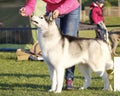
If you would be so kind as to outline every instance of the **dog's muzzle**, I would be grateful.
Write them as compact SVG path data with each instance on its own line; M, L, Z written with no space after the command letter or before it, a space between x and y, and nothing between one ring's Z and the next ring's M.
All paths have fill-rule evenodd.
M32 20L30 21L36 24L38 24L38 22L34 20Z

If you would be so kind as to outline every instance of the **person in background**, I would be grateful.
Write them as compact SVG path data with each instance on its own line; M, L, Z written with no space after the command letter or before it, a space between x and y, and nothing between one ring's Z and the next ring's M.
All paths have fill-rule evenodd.
M53 12L53 18L57 19L56 20L56 23L59 28L63 34L64 34L77 37L77 33L80 20L80 4L78 0L44 0L42 1L46 2L46 14L50 14L48 13ZM66 84L66 88L67 90L71 90L75 87L73 87L74 74L75 66L72 67L67 69L66 68L65 76ZM32 14L34 10L36 2L36 0L27 0L27 2L25 6L20 9L20 14L23 16L28 16Z
M103 12L102 7L103 9L104 3L106 1L102 0L93 0L95 1L91 3L90 6L91 11L90 14L90 19L93 19L89 21L92 21L93 24L97 25L97 27L95 31L96 31L96 38L99 38L106 41L108 39L107 34L107 29L104 23Z

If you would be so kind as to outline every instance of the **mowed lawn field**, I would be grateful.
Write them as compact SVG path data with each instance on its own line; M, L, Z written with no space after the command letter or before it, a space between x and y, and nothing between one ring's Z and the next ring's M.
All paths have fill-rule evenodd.
M92 72L92 77L91 86L86 90L79 90L79 86L80 87L83 85L84 79L80 72L79 71L77 65L76 66L75 72L74 87L75 87L74 90L70 91L66 91L65 88L65 83L64 85L62 93L58 94L53 93L49 93L48 90L50 88L51 80L50 82L49 72L47 66L44 62L36 61L18 61L17 59L16 52L0 52L0 96L120 96L120 92L108 91L104 91L102 90L103 86L103 80L97 75ZM80 31L79 34L80 37L87 37L94 38L95 36L94 32L93 30L89 30L87 31ZM118 46L117 51L117 53L120 54L120 49ZM113 28L109 28L110 31Z

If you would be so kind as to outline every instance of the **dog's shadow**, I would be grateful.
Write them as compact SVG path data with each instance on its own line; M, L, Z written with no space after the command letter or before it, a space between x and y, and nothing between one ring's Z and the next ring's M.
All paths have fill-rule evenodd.
M50 88L50 85L41 84L37 84L27 83L28 82L24 83L11 83L7 82L9 83L6 82L4 83L0 83L0 89L3 90L15 90L17 88L19 90L28 90L28 91L32 89L33 90L37 90L45 92ZM1 75L0 73L0 77L9 77L7 78L11 77L9 78L14 77L21 78L19 77L32 78L37 78L35 77L41 78L45 78L49 77L49 75L43 74L44 75L30 74L20 74L6 73L2 73ZM97 88L99 87L89 87L88 90L99 90L103 88L101 87ZM75 79L82 79L83 81L84 77L80 76L75 76ZM94 79L100 79L100 77L93 77L95 78L91 78ZM75 90L76 90L80 89L76 87ZM63 90L66 90L64 86Z
M5 84L1 83L0 84L1 88L0 89L3 90L16 90L14 89L23 90L32 90L30 89L35 90L44 91L49 90L47 89L51 87L47 85L41 85L43 84L39 85L37 84L33 84L25 83L27 84L14 83L10 84L4 83ZM42 89L41 90L41 88L42 88Z
M32 90L30 89L37 90L35 89L42 91L49 90L47 89L51 86L49 85L42 84L38 84L26 83L28 82L24 83L12 83L6 82L4 83L0 83L0 89L3 90L13 90L17 88L19 90L27 90L25 89L30 90ZM4 74L0 74L0 77L9 77L7 78L11 77L9 78L14 77L21 78L19 77L32 78L37 78L35 77L41 78L45 78L50 76L48 75L43 75L29 74L14 74L2 73Z

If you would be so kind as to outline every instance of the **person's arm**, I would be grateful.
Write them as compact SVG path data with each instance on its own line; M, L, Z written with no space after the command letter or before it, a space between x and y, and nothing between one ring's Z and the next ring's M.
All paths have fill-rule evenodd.
M74 7L79 6L80 5L78 1L79 0L67 0L61 1L63 0L59 0L56 2L53 3L59 3L57 2L61 3L59 2L65 2L55 10L54 10L53 14L53 18L56 18L60 15L58 14L62 15L60 14L66 14L70 12L70 11L74 9Z
M66 14L70 11L68 10L72 10L70 9L74 7L75 6L79 6L74 4L79 4L78 1L79 0L64 0L64 3L56 9L59 10L59 14Z
M42 0L45 2L53 4L57 4L63 1L64 0Z
M95 24L101 28L102 29L106 29L106 27L104 23L103 24L103 20L102 13L98 12L98 11L97 7L96 9L93 9L92 12L92 18ZM99 17L99 21L98 19Z
M27 2L25 6L20 9L20 14L23 16L28 16L32 14L35 8L36 2L36 0L27 0Z
M96 25L98 22L98 13L96 8L92 9L92 19Z

